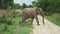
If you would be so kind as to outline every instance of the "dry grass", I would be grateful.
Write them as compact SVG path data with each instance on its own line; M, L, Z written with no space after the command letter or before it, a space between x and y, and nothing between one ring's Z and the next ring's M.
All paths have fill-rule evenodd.
M7 12L6 10L0 10L0 16L5 16L3 15L8 16L12 16L12 15L14 12L14 10L11 10Z

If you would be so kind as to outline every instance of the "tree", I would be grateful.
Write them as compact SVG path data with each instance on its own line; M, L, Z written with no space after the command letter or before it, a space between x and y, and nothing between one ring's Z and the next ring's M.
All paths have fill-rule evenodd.
M31 5L27 6L30 8L33 6Z
M13 7L13 0L0 0L0 6L1 8L0 9L5 9L10 6Z
M38 2L34 1L32 3L32 7L36 7L36 3Z
M29 7L24 3L23 2L22 9Z
M21 7L22 6L18 4L14 4L14 8L16 9L20 9Z
M36 7L41 7L46 13L47 15L47 13L50 14L56 13L60 13L60 9L59 11L60 7L60 0L36 0L38 1L36 5L38 6Z

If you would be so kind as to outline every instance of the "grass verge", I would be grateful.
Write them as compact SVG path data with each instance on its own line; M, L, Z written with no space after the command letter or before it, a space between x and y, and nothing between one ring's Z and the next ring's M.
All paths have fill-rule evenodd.
M30 19L28 19L23 27L21 27L19 21L21 21L21 17L22 16L18 15L19 13L17 14L18 16L17 16L13 18L12 18L11 22L12 20L12 24L10 25L6 25L7 24L1 23L0 26L0 34L30 34L31 30L32 32L32 27L30 23ZM5 24L7 27L7 29L5 28Z
M60 18L59 17L51 16L46 16L44 17L53 23L59 26L60 26Z

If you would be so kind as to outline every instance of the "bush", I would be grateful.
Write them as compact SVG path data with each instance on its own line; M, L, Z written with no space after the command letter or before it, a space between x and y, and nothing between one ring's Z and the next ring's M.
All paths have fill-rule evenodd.
M57 25L60 26L60 17L52 16L45 16L48 20Z
M38 1L36 5L36 6L41 8L45 11L43 12L46 12L46 15L52 15L50 14L56 13L60 13L60 0L36 0ZM48 13L49 14L47 14L47 13Z
M12 18L6 16L2 16L1 18L0 16L0 23L4 23L10 25L12 24Z

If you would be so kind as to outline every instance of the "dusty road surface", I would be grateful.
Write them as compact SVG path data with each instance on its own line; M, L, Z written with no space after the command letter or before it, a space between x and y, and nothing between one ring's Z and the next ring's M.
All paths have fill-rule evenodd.
M45 25L42 24L42 17L41 16L37 16L39 17L40 26L37 25L35 20L34 18L33 25L33 29L31 34L60 34L60 27L57 26L52 23L46 19L44 19L45 21Z

